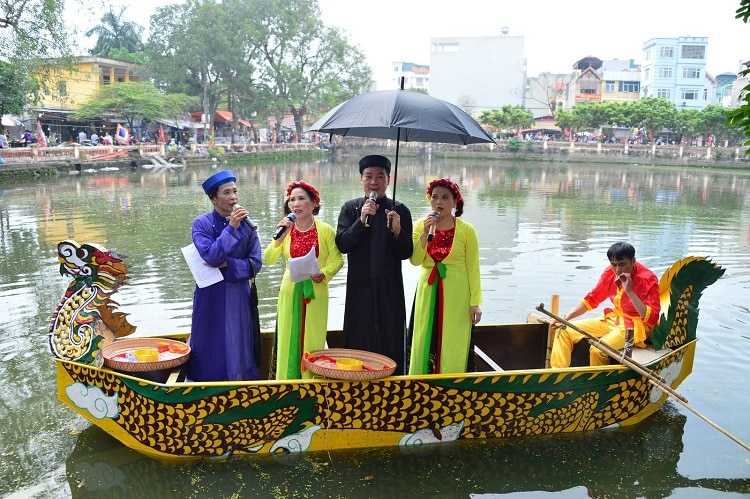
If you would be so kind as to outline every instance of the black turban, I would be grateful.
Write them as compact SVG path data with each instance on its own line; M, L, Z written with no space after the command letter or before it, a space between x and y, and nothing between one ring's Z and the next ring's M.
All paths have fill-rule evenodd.
M359 170L361 175L365 168L372 167L381 167L385 169L387 174L390 174L391 167L391 163L389 159L384 156L380 155L369 155L362 158L359 162Z

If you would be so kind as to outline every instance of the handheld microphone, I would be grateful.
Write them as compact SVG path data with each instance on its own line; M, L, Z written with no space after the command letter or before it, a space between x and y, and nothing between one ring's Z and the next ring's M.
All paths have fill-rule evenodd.
M280 238L287 228L286 226L279 226L273 236L273 240L278 240ZM290 221L293 222L296 220L296 217L292 212L285 217Z
M434 224L430 226L428 236L428 242L432 241L434 237L436 228L436 224ZM438 221L441 219L439 212L435 211L430 215Z
M364 222L365 227L370 227L371 223L371 215L367 214L365 218L365 224ZM371 200L376 201L377 199L377 192L375 191L371 191L368 197Z
M251 230L256 231L257 231L257 227L256 225L248 215L243 221L249 226ZM233 211L237 209L239 206L238 204L234 204L233 207Z

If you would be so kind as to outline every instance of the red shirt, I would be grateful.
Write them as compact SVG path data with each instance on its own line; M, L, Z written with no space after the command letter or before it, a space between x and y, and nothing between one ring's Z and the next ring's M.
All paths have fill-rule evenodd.
M633 322L629 317L638 318L639 314L629 298L615 283L616 274L611 266L602 271L598 284L581 300L590 312L609 297L616 309L605 309L605 316L613 313L624 316L626 328L634 327ZM648 334L659 320L660 310L659 280L654 273L644 266L636 262L631 273L633 291L647 307L646 315L641 318Z

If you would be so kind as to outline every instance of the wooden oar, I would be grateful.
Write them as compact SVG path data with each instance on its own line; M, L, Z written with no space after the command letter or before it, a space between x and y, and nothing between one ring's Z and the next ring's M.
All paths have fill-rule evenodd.
M723 428L712 421L687 403L687 399L681 395L665 383L664 379L656 375L646 367L626 356L618 350L601 341L601 339L596 337L561 317L544 309L544 305L542 302L536 309L559 322L559 323L571 328L585 336L590 344L594 345L612 358L632 369L645 377L655 386L676 400L682 405L729 438L750 452L750 445L746 444Z

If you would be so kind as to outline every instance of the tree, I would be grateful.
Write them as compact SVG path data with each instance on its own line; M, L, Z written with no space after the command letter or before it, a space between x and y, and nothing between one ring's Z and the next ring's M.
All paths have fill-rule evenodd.
M575 76L574 74L560 74L542 73L535 77L528 78L528 85L525 92L525 108L530 109L536 108L540 110L542 114L549 116L554 117L557 110L558 101L563 99L568 86Z
M697 132L707 136L712 136L718 141L730 140L731 130L726 124L727 116L726 109L721 106L713 105L708 105L702 110L698 114L696 118L696 126L695 128Z
M228 66L224 59L233 57L239 61L245 48L241 43L231 43L242 36L238 31L230 32L225 16L241 17L224 6L218 5L212 0L189 0L183 5L174 4L157 9L150 21L150 35L146 47L149 70L159 88L167 92L199 96L203 112L207 119L207 127L213 130L213 117L222 99L226 100L226 91L220 69Z
M508 124L506 121L506 116L499 110L494 109L482 111L480 114L477 121L486 127L500 131L509 128Z
M581 117L573 112L562 110L558 110L555 116L555 124L564 131L567 130L569 134L570 141L572 142L576 134L580 129L585 128Z
M585 128L599 129L601 127L607 125L612 125L622 121L621 105L613 102L587 102L589 101L578 104L573 108L572 113L577 116L579 123Z
M126 62L143 66L147 64L147 58L144 52L131 52L124 48L114 48L109 51L108 57L116 60Z
M338 30L325 27L320 20L320 13L316 0L290 0L283 2L272 0L257 0L250 2L239 0L230 0L226 2L228 9L238 12L244 7L247 14L242 16L248 20L248 32L252 34L248 40L260 55L254 80L261 89L260 93L270 98L277 115L277 131L285 113L290 110L294 118L297 133L301 134L304 128L303 117L310 110L327 109L369 88L372 82L370 69L365 62L365 56L358 48L352 47Z
M649 139L661 133L664 128L674 129L676 125L676 109L673 103L664 98L646 97L628 104L628 108L633 126L641 127L645 128Z
M111 52L118 49L132 53L143 52L143 46L142 38L143 32L143 27L131 21L123 21L122 16L128 7L122 7L117 15L110 6L110 10L102 16L99 24L85 33L86 37L97 36L97 42L93 49L89 50L91 55L97 55L105 57L112 57Z
M20 115L28 103L29 97L29 78L26 69L23 65L16 65L0 61L0 120L4 114Z
M12 93L21 99L17 101L21 107L36 103L43 92L49 92L54 89L49 88L48 83L54 80L53 74L56 69L50 66L47 58L56 58L58 65L72 68L72 59L70 48L75 46L69 41L73 30L65 23L63 15L66 5L65 0L0 0L0 46L2 46L2 56L7 62L25 72L27 76L20 83L26 86L14 88ZM68 0L67 5L73 4L81 4L80 0ZM11 99L6 94L3 99L8 105ZM24 95L15 93L21 89Z
M27 60L35 58L55 57L69 55L68 47L73 45L69 43L70 31L64 20L65 0L0 0L0 37L3 41L3 52L10 60L17 59Z
M157 119L170 117L164 103L164 97L155 86L149 83L135 82L126 82L107 85L103 87L71 114L75 119L102 119L125 118L128 123L128 127L132 129L135 120L153 121ZM174 102L179 102L176 96Z
M739 102L743 102L738 108L728 112L727 126L736 127L742 129L747 139L744 145L750 145L750 83L743 88L743 95ZM741 0L739 9L737 9L735 18L740 19L746 24L750 19L750 0ZM738 76L745 77L750 76L750 66L748 68L740 72ZM750 155L750 148L745 152Z
M533 124L533 116L531 112L526 110L519 106L504 105L500 110L495 110L483 111L480 115L478 121L482 124L488 127L494 128L498 130L507 130L511 129L515 131L529 127Z
M199 99L195 96L191 96L184 94L161 94L160 97L163 107L164 113L161 117L174 121L175 123L181 120L184 115L199 108Z
M271 97L265 95L259 90L255 80L258 75L258 65L261 58L258 48L254 42L255 38L254 26L245 17L245 10L235 11L234 8L247 9L246 2L239 5L228 4L222 15L221 22L229 36L221 39L227 43L223 46L219 45L218 56L214 61L215 70L220 75L221 81L226 93L226 109L231 112L232 120L232 144L238 134L239 121L242 116L247 117L258 114L259 109L268 110ZM253 127L253 136L258 131ZM243 47L238 52L237 47Z
M456 105L469 115L472 115L476 106L476 100L468 94L464 94L459 96L457 100Z
M187 0L186 4L161 7L151 19L147 51L150 73L160 89L200 96L204 112L211 120L218 108L230 110L235 121L243 116L275 114L278 130L285 114L292 112L298 134L303 132L305 115L319 113L371 87L371 72L361 51L351 46L338 30L325 27L319 19L319 10L315 0L291 0L284 2L265 0L224 0L220 5L213 0Z
M700 122L700 111L693 109L681 109L676 111L675 124L672 129L680 132L689 145L691 139L699 132Z

